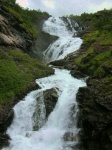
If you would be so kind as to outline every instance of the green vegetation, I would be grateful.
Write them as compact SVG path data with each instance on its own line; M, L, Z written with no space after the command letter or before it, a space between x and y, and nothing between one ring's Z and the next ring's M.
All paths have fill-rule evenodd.
M74 20L83 28L86 28L84 27L90 25L90 21L91 22L93 18L93 14L92 14L85 13L81 14L81 16L76 15L76 16L73 15L67 16Z
M15 50L11 50L8 52L0 51L0 105L4 105L8 103L13 97L21 93L26 90L32 81L34 81L34 79L43 77L48 75L52 73L53 71L52 69L42 64L35 59L30 57L30 56L20 51Z
M86 44L91 43L91 44L96 41L97 37L99 37L99 31L97 29L96 31L92 31L86 35L84 36L84 40L83 44Z
M8 48L6 44L5 49L1 46L0 49L0 106L5 105L12 101L17 96L19 96L26 91L31 87L35 79L38 78L44 77L53 73L53 69L49 67L44 65L36 60L37 59L32 58L27 54L23 53L22 51L15 48L14 50L9 50L12 48ZM41 31L39 27L40 23L40 21L49 17L49 13L33 10L25 9L21 7L17 4L16 5L15 0L0 0L0 4L1 12L7 13L6 14L6 18L8 17L10 24L14 28L19 32L21 32L26 33L23 35L28 37L28 35L30 36L32 40L38 36Z
M39 34L40 31L39 26L40 20L45 19L49 17L49 14L45 12L41 12L39 9L38 11L34 10L25 9L20 6L17 4L16 4L14 0L7 0L9 1L5 0L7 1L0 0L0 2L4 4L3 6L2 4L2 8L9 13L13 15L10 15L8 16L11 17L13 16L15 20L16 19L18 22L18 24L17 25L21 32L23 30L27 32L27 35L28 33L31 37L36 38Z
M79 27L79 32L78 34L82 37L83 41L83 43L80 49L78 50L77 55L70 58L68 62L72 64L71 65L70 68L74 64L76 71L72 72L74 76L76 72L76 76L80 77L82 75L89 76L87 80L86 79L87 87L81 88L80 88L78 92L77 98L79 105L79 110L80 116L78 121L80 125L79 125L82 131L80 136L83 146L82 146L85 150L93 148L94 149L101 149L107 145L111 144L107 141L106 140L108 134L108 138L111 134L112 129L110 125L112 121L111 111L112 105L112 18L112 10L103 10L93 14L89 14L85 13L80 16L71 16L73 20L74 19L76 18L79 24L79 25L83 26L81 31ZM100 135L101 138L102 136L101 142L97 141ZM111 116L108 120L107 116ZM104 141L106 141L107 142L105 144ZM94 131L94 136L93 134Z
M99 11L98 12L93 14L91 13L92 14L84 13L80 15L82 16L76 16L72 15L68 16L72 19L77 21L82 28L89 27L90 27L89 29L91 30L96 29L94 30L106 31L110 31L108 32L112 31L112 19L111 21L112 13L112 9L108 10L104 9L105 10Z
M100 11L94 14L90 14L84 13L80 16L75 16L71 15L70 18L74 19L81 25L84 32L82 37L84 41L82 45L82 49L84 50L84 53L76 58L74 59L76 65L86 74L88 74L92 76L100 78L104 78L108 76L109 78L112 77L111 73L112 67L112 19L111 21L112 15L112 10L102 10L104 11Z

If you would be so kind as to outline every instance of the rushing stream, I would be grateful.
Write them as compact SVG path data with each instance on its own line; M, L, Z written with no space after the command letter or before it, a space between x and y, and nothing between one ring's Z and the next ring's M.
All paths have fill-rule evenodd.
M77 133L78 135L78 130L76 126L77 122L76 114L78 110L76 100L76 94L79 87L86 86L84 81L73 78L68 70L60 69L55 68L55 74L41 79L37 79L36 82L41 88L30 93L14 107L14 118L11 126L7 129L7 134L9 134L11 138L10 145L8 148L4 148L1 150L72 150L73 145L75 150L76 150L75 146L78 142ZM48 61L56 60L63 58L68 54L78 49L83 41L81 39L73 36L75 34L75 30L69 31L66 26L65 22L59 18L55 18L51 17L44 23L43 30L51 35L55 35L60 38L52 44L44 53ZM46 120L46 111L44 103L43 91L52 88L56 88L58 95L58 101L54 109ZM38 130L34 131L35 120L34 115L37 110L37 102L39 105L39 114L36 116L39 128ZM73 141L63 139L66 133L71 133L75 137Z

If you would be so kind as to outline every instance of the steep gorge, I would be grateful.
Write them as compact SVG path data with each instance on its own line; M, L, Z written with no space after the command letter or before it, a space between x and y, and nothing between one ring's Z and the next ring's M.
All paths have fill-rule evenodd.
M76 52L69 55L64 60L52 62L53 65L63 67L67 69L71 70L71 74L75 77L80 78L90 76L87 80L87 87L79 88L77 95L77 100L79 104L79 108L80 110L78 115L79 119L78 123L78 127L82 129L80 136L82 144L85 150L112 150L112 110L111 112L112 104L112 58L112 48L110 27L105 26L105 29L94 28L93 21L96 21L106 16L111 16L111 11L106 11L99 12L92 16L90 15L86 16L86 13L83 19L75 17L75 18L82 28L82 30L79 29L78 35L82 37L84 41L80 49ZM25 92L17 94L17 96L12 96L11 107L10 106L8 100L2 108L2 103L0 106L1 111L3 115L0 116L6 117L0 120L1 133L3 133L10 124L13 117L13 113L11 109L18 100L19 99L30 90L35 89L34 78L46 76L53 73L53 70L42 65L38 62L26 54L27 53L37 58L41 59L42 55L41 51L47 48L50 43L51 43L58 38L54 36L51 37L48 33L41 32L39 36L35 38L30 35L23 26L21 27L17 25L22 23L18 18L14 16L3 7L1 2L0 13L0 47L0 59L4 61L6 59L11 62L13 61L17 66L20 70L16 70L16 75L21 69L25 74L30 72L30 83L32 84L27 83L27 89L25 86ZM100 23L96 25L102 27L105 23L99 25ZM39 44L43 39L44 45ZM45 42L48 36L49 42L47 43ZM35 47L38 47L40 51L36 51ZM36 66L40 67L35 72ZM30 62L31 66L27 66ZM108 24L112 24L108 21L107 19ZM23 66L21 68L21 61ZM33 71L34 76L31 75ZM25 77L27 81L29 78ZM5 123L7 125L4 127L3 127ZM85 18L84 22L81 21ZM11 67L9 65L9 71ZM34 64L34 68L30 67L33 66ZM8 114L10 117L7 118ZM43 69L45 71L43 74ZM1 79L3 80L3 75ZM35 66L35 62L37 65ZM31 70L31 72L28 71Z

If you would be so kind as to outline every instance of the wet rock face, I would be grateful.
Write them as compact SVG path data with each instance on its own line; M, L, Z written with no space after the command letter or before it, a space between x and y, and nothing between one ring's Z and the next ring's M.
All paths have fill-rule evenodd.
M10 105L9 103L7 107L4 107L0 108L0 148L2 148L2 147L7 145L10 143L8 142L10 138L9 136L5 134L5 132L8 126L10 126L12 122L14 115L14 113L12 109L12 103L10 103Z
M2 135L1 133L0 136L0 148L2 148L4 142L5 147L6 146L10 145L9 144L9 142L7 142L11 139L10 138L7 134Z
M35 111L33 115L33 120L34 124L33 126L33 130L35 130L35 131L40 129L44 125L46 120L50 114L53 110L56 104L58 99L58 95L57 90L59 89L53 88L51 89L49 89L45 91L38 93L39 95L36 100L36 106Z
M33 57L37 58L37 59L42 61L43 59L43 51L47 49L49 45L57 39L57 37L56 36L52 36L49 34L42 31L42 27L45 20L48 19L49 15L40 19L38 20L40 21L35 21L37 30L38 30L38 34L37 37L35 37L27 32L25 28L20 25L23 24L23 21L19 19L10 13L0 4L0 44L1 46L6 48L6 50L8 49L12 49L16 50L16 48L18 48L25 52L29 54Z
M44 92L44 100L46 111L46 119L49 115L53 110L56 104L58 99L58 95L57 90L59 89L52 88L54 89L49 89L45 91Z
M50 44L54 42L56 40L57 40L58 37L50 35L49 33L46 33L42 31L35 41L34 40L34 44L32 46L30 53L31 55L39 60L43 60L44 61L43 51L44 51L48 48Z
M80 133L81 140L86 150L111 150L112 148L112 108L112 93L106 95L104 91L101 90L104 89L104 83L101 82L103 81L96 79L89 79L87 82L87 87L80 88L77 94L77 100L79 104L79 108L80 110L78 115L79 117L78 122L78 126L82 129Z
M47 33L43 32L42 29L43 22L46 20L40 20L40 23L37 23L37 30L41 30L40 31L39 35L35 38L28 34L24 28L20 27L20 24L23 23L19 19L15 17L11 14L5 10L4 9L0 4L0 44L1 46L7 49L14 49L18 48L27 53L40 60L44 59L43 58L43 51L47 49L49 45L57 39L57 37L56 36L52 36Z
M29 49L29 45L30 47L32 43L31 38L25 31L22 31L22 32L17 29L15 25L20 23L18 21L17 19L12 17L13 18L9 17L11 15L9 14L8 14L5 12L6 11L0 8L0 13L1 11L0 18L0 45L6 47L7 49L10 48L19 48L27 52ZM30 41L30 45L29 43Z
M44 101L44 97L43 92L39 92L36 99L36 105L35 110L33 116L33 130L36 131L40 129L40 128L44 126L46 119L46 111Z
M10 126L11 123L14 116L14 113L12 109L10 109L11 105L10 107L11 104L10 103L8 108L7 106L7 110L5 107L1 109L0 110L0 116L1 114L0 119L0 132L3 133L4 133L8 126ZM5 115L4 116L4 114L5 114Z

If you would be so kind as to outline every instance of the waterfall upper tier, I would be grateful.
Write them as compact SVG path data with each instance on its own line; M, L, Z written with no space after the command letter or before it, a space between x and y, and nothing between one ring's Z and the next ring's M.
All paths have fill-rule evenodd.
M51 61L62 59L70 53L74 52L75 51L79 48L82 43L82 39L78 38L79 37L74 37L74 35L76 32L70 20L68 19L67 19L69 24L72 29L72 31L68 29L67 24L62 18L57 18L51 17L46 21L45 22L43 26L43 30L48 33L52 35L58 36L59 38L45 50L43 54L44 54L45 58L48 62Z
M43 26L43 30L48 33L52 35L54 35L60 37L70 36L73 35L73 31L72 33L71 31L67 29L67 25L61 18L55 17L51 17L46 21L45 22Z

